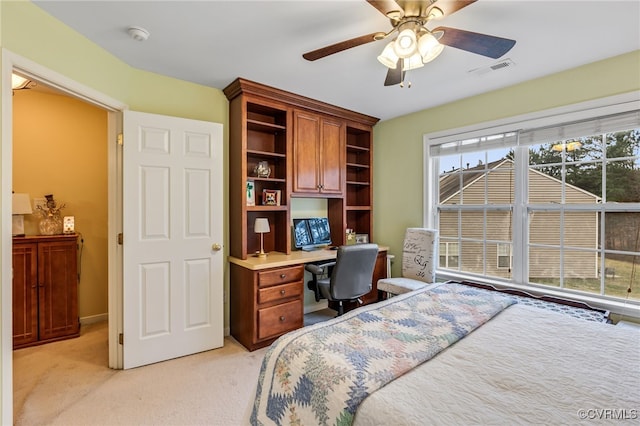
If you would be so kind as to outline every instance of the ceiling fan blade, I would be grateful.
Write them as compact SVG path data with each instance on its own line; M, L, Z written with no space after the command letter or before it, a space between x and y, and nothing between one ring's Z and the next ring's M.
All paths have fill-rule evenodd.
M366 1L384 15L388 17L388 13L393 11L397 11L401 13L400 18L404 14L403 9L393 0L366 0Z
M304 59L312 61L355 47L374 41L374 36L375 36L381 33L377 32L347 40L306 53L302 55Z
M437 39L438 32L443 32L442 37L438 40L441 44L496 59L504 55L515 45L516 41L509 39L447 27L438 27L432 30Z
M429 13L432 8L436 7L443 12L443 16L448 16L461 9L477 1L478 0L466 0L462 1L454 0L439 0L428 7L423 15L424 16L429 16Z
M397 64L395 69L389 68L385 79L384 86L390 86L400 84L404 80L405 72L406 71L402 71L403 67L403 63L404 59L400 58Z

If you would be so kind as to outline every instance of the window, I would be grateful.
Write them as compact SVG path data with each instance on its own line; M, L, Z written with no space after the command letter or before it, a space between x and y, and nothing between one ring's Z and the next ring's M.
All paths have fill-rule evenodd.
M459 248L458 243L448 242L441 242L439 245L439 266L443 268L458 269L459 263Z
M560 292L604 300L628 300L636 304L640 299L640 157L640 112L637 101L613 114L606 114L610 109L605 107L588 112L593 115L584 119L562 122L562 116L529 122L521 122L494 128L497 132L465 137L445 136L427 139L427 167L432 173L426 186L428 217L440 231L439 274L447 277L492 282L512 283L520 286L552 288ZM557 121L546 125L549 120Z
M512 260L511 245L509 244L498 244L497 249L497 268L511 268L511 258Z

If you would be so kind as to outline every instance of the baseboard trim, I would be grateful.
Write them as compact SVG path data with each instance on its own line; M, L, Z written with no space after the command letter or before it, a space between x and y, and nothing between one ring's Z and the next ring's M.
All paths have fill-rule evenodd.
M104 313L102 314L90 316L80 318L80 324L83 325L89 325L95 323L104 321L108 321L108 313Z
M326 299L320 301L313 304L305 305L304 308L304 314L306 314L322 310L328 308L328 302Z

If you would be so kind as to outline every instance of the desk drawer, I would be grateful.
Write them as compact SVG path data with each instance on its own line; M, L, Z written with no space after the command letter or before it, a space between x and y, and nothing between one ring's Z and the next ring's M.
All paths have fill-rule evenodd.
M303 284L301 280L297 282L290 283L258 289L258 304L261 304L295 297L299 298L302 293Z
M282 268L261 272L258 273L258 283L259 287L263 287L287 283L294 281L303 280L304 272L303 265L295 266L294 267Z
M303 312L301 299L293 301L271 307L258 310L258 339L263 339L278 336L285 333L302 327L303 323Z

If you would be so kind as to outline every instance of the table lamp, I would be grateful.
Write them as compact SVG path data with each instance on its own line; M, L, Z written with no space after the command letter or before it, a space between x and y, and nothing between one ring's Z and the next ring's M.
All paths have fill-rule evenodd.
M32 211L29 194L23 193L12 193L12 236L24 236L24 214L31 214Z
M265 257L268 255L264 251L263 242L264 244L264 233L270 232L269 222L267 218L256 218L254 225L254 232L260 234L260 252L256 254L259 257Z

